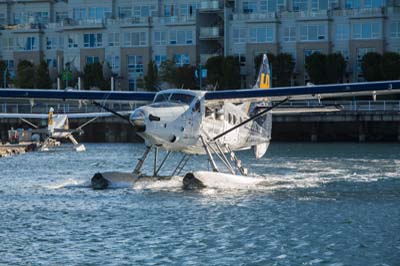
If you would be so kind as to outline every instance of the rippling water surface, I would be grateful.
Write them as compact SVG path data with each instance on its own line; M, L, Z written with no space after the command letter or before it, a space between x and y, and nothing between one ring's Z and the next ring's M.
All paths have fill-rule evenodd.
M131 171L144 148L141 144L88 144L86 153L76 153L66 148L56 152L30 153L0 160L0 265L329 265L333 266L350 265L400 265L400 144L320 144L272 143L264 159L255 160L249 150L238 154L252 174L266 179L270 185L257 189L182 191L178 181L151 182L132 187L124 187L94 192L89 186L90 177L97 171ZM189 163L189 168L208 168L204 157L197 157ZM150 163L145 170L150 171Z

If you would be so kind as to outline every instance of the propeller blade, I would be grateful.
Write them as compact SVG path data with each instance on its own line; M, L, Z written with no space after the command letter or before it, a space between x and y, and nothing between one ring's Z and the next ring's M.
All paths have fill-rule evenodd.
M216 136L211 140L214 141L224 136L234 130L261 116L289 100L289 97L283 100L279 102L278 102L262 111L240 123L225 131Z

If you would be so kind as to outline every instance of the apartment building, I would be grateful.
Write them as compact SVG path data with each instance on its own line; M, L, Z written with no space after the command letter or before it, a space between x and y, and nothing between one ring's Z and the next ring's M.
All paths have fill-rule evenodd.
M159 66L165 59L174 59L177 65L204 64L209 57L217 55L238 55L241 66L241 73L244 87L250 86L254 81L254 57L261 53L269 52L276 54L282 52L291 53L296 62L293 84L304 84L308 79L304 66L305 56L317 51L324 53L341 52L348 63L344 81L355 81L362 80L360 65L361 58L367 52L400 51L400 0L223 0L106 0L17 0L0 0L0 36L1 40L0 59L8 63L9 70L13 73L20 60L27 59L36 64L42 59L47 61L53 77L63 72L67 63L77 72L82 72L85 65L94 62L107 62L117 79L116 89L125 90L135 90L147 71L147 61L152 58Z

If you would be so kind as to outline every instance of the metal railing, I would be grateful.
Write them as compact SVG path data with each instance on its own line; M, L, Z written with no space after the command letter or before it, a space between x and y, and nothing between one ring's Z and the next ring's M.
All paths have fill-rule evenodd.
M346 101L342 100L340 101L322 101L321 104L316 101L295 101L286 103L281 106L284 107L317 107L322 105L327 106L337 105L342 107L344 111L357 112L373 112L377 111L388 112L400 112L400 100L379 100L375 101L371 100L350 100Z

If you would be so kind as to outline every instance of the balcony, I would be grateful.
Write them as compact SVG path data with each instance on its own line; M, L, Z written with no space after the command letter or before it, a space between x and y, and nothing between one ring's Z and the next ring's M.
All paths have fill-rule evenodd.
M153 20L156 24L163 25L194 25L196 22L196 16L174 16L170 17L154 17Z
M106 22L107 25L117 25L121 27L145 27L150 26L151 22L151 17L131 17L133 18L115 19L107 19Z
M223 7L221 2L217 0L212 0L214 1L204 1L200 2L199 11L200 12L217 12L222 11Z
M277 20L277 17L275 12L268 12L266 13L241 13L233 14L233 19L234 21L238 21L255 22L273 22Z
M85 29L100 29L105 28L105 25L104 20L100 19L87 19L79 20L69 19L65 19L62 23L64 30L68 30Z
M17 33L36 33L41 32L44 27L44 25L39 23L30 23L26 24L21 24L5 26L4 28L7 30L12 30Z
M286 11L279 14L281 15L278 15L282 18L289 19L295 19L301 21L320 20L325 20L329 19L329 14L328 10L320 10L316 11L306 11L290 12Z
M385 8L364 8L360 9L353 9L335 10L331 11L333 16L337 17L341 16L344 17L348 17L356 19L357 18L368 18L385 17L387 14L387 9Z
M222 29L219 27L201 27L200 30L200 34L199 38L202 40L216 40L222 38L223 34Z

